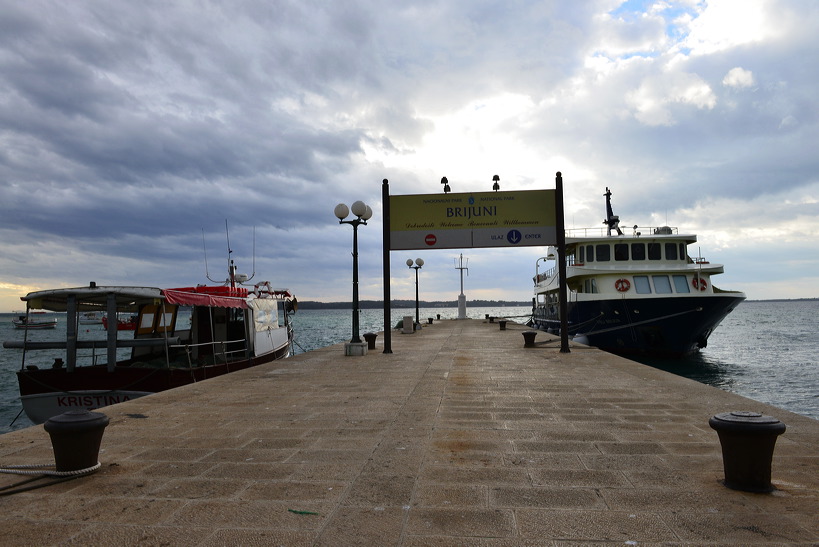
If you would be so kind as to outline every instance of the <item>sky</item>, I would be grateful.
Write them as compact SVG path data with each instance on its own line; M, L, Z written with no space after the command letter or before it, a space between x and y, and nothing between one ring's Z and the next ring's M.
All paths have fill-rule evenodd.
M715 285L745 292L750 299L819 297L819 9L816 0L621 1L617 0L400 0L88 1L0 0L0 311L23 309L19 297L32 290L101 284L177 287L226 279L228 256L253 280L291 289L300 300L351 301L353 228L340 224L332 212L337 204L362 200L374 210L372 219L358 230L361 299L382 299L381 181L388 178L392 194L442 193L441 178L447 176L453 192L491 191L493 174L500 177L501 190L554 189L555 172L563 172L566 228L601 227L607 186L622 226L674 226L699 238L691 252L726 266ZM421 300L455 300L460 292L459 255L465 257L464 292L468 299L530 301L536 261L546 253L544 246L525 248L397 251L390 253L392 298L415 299L415 277L405 259L424 258L418 287Z

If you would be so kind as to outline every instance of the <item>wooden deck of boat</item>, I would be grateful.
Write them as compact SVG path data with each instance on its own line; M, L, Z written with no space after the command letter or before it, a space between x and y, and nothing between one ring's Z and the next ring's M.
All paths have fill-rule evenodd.
M819 422L582 346L561 355L557 339L540 332L536 348L523 348L523 326L475 320L447 320L405 336L394 330L392 354L383 354L383 334L365 357L345 357L341 344L101 410L112 419L102 440L101 470L93 475L14 493L49 480L8 488L22 478L0 474L0 530L2 545L336 545L419 546L472 545L490 547L600 543L625 544L819 545ZM773 494L753 494L724 488L722 457L717 435L707 424L710 416L733 410L754 410L780 419L789 429L778 439L772 468ZM49 436L38 426L0 436L1 465L53 462Z

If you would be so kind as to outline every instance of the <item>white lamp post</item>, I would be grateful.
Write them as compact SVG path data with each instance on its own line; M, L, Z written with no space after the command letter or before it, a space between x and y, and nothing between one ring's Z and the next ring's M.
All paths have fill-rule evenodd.
M358 269L358 256L357 229L359 225L366 225L368 220L372 217L372 209L362 201L355 201L349 209L345 204L341 203L336 206L334 210L334 214L339 220L339 224L350 224L353 228L353 302L352 329L352 337L350 341L351 344L362 344L359 334L359 314ZM344 220L348 215L351 209L356 218L349 220Z
M420 268L424 265L423 259L417 257L413 266L413 259L407 259L406 263L408 267L415 270L416 307L416 328L420 327L419 308L419 299L418 276L418 272Z

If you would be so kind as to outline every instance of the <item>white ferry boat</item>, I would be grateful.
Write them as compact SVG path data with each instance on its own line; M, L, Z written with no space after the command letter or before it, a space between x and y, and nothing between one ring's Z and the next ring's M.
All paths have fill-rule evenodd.
M606 188L607 217L601 229L566 230L566 269L568 320L568 333L575 341L597 347L603 350L624 355L684 356L706 346L709 337L725 316L745 299L744 293L719 289L713 285L713 276L724 272L724 265L711 263L699 256L692 258L687 247L697 242L697 235L679 233L677 229L668 226L643 228L634 225L631 234L624 234L619 225L619 217L612 214L610 190ZM532 324L537 328L557 333L560 329L558 267L554 266L543 273L539 272L540 261L554 261L557 253L550 248L549 256L537 259Z

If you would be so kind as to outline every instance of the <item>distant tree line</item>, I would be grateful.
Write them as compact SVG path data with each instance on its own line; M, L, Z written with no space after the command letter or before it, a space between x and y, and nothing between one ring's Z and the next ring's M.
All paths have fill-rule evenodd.
M326 302L308 301L298 300L299 309L351 309L353 302ZM467 302L467 307L504 307L531 306L531 301L523 301L519 302L513 301L481 300L471 300ZM419 307L428 308L457 308L457 301L419 301ZM383 301L377 300L363 300L359 302L359 309L383 309ZM394 309L410 308L415 309L415 300L391 300L391 307Z

